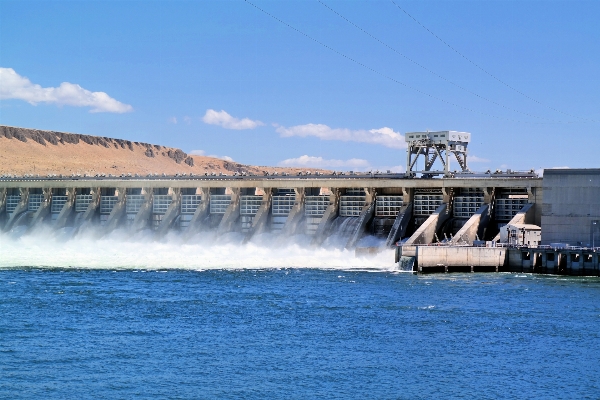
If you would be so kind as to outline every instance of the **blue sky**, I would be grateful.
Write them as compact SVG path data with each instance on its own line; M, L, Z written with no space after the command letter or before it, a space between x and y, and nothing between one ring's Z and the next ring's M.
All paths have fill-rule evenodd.
M0 1L0 124L114 137L178 147L185 151L230 157L241 163L261 165L306 165L345 169L401 169L406 163L401 134L421 130L459 130L473 133L471 170L504 168L597 167L598 134L600 126L600 33L597 18L600 13L600 1L393 1L413 18L389 1L251 1L254 5L303 33L294 30L243 0L227 1L144 1L64 2ZM418 24L427 27L449 46Z

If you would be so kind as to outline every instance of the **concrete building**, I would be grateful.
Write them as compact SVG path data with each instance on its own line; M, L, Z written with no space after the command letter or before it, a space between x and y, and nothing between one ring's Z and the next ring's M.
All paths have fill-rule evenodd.
M600 247L600 169L545 169L543 179L543 187L544 199L542 205L541 225L542 229L542 245L548 245L555 243L565 243L573 246Z
M520 246L537 247L541 241L541 227L533 224L514 224L510 223L501 228L500 233L500 242L513 246Z

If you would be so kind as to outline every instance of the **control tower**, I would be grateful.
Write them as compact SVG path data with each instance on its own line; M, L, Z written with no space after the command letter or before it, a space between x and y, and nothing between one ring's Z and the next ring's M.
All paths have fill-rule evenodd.
M462 172L468 172L467 159L467 147L471 137L471 133L452 131L439 131L433 132L427 131L425 132L410 132L405 134L405 139L408 145L407 154L407 175L412 176L419 174L426 176L442 175L450 176L450 160L452 154L459 163ZM419 171L418 160L423 154L424 168ZM435 169L433 168L439 158L444 169Z

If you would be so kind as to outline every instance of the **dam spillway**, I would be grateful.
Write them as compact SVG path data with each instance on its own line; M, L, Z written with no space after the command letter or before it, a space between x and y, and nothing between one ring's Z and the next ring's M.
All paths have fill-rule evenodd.
M257 176L227 175L123 177L0 177L0 225L5 232L20 226L27 231L43 224L58 228L71 227L77 229L84 224L99 225L106 235L118 227L133 231L155 230L157 237L173 230L188 235L203 230L219 235L230 232L240 232L249 240L254 235L267 232L283 235L303 234L311 237L314 244L318 246L334 235L345 248L354 248L364 235L372 235L387 241L389 247L417 232L441 206L445 206L444 223L427 241L431 243L453 235L472 217L483 204L489 204L494 213L482 239L497 234L500 224L505 223L520 211L523 205L540 203L542 198L542 179L528 173L474 174L444 178L414 178L407 174L352 173L348 174L279 176L275 175ZM539 222L539 214L533 213L533 222ZM343 232L338 232L335 227L343 227Z

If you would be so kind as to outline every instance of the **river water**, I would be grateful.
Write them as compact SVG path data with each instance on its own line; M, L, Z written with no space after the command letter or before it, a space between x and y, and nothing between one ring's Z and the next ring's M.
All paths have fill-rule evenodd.
M516 274L472 274L416 275L396 270L391 254L369 259L354 258L353 253L337 249L311 249L301 243L273 246L273 237L244 247L232 243L178 242L174 237L162 243L115 237L111 240L73 239L0 236L0 398L341 398L407 399L455 398L600 398L600 279Z

